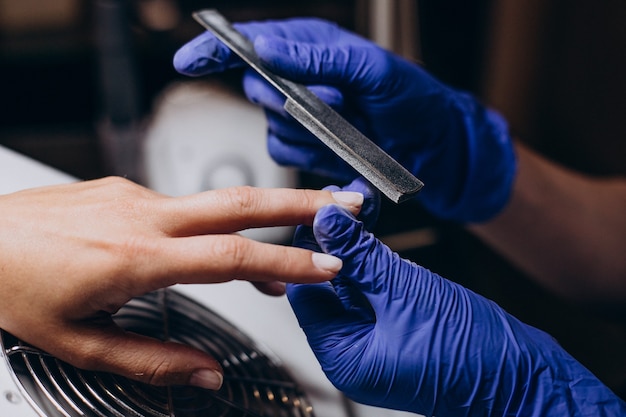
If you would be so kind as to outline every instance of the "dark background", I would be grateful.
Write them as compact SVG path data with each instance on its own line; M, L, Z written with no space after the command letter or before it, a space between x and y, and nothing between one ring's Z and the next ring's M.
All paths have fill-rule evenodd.
M622 122L626 109L626 2L615 0L595 3L573 0L511 2L490 0L420 0L415 22L419 29L419 56L425 68L456 88L469 90L504 113L510 121L512 131L537 150L563 164L594 175L626 175L626 123ZM112 174L102 149L98 125L107 119L121 126L140 120L150 113L155 98L169 83L183 78L172 69L171 58L178 47L202 30L189 16L193 10L214 6L232 21L297 16L317 16L333 20L368 37L368 13L365 0L343 1L172 1L181 18L170 28L155 27L144 14L150 0L113 1L76 2L76 12L65 22L21 26L1 15L7 6L0 7L0 122L0 144L19 151L85 180ZM626 320L569 304L543 290L458 226L436 220L416 206L385 204L377 232L381 236L425 227L436 231L439 238L434 245L403 250L401 254L492 299L523 320L553 334L563 346L621 396L626 399ZM118 29L99 32L99 4L119 4L124 11L113 22ZM113 57L118 83L109 88L103 72L110 71L102 57ZM324 186L324 179L302 174L301 186ZM120 105L111 105L111 91L125 82ZM237 72L223 77L225 82L237 86Z

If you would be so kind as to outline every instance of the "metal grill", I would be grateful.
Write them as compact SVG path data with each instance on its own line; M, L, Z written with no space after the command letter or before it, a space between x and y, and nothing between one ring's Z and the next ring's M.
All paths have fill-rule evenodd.
M184 343L199 348L221 361L224 372L224 384L218 392L191 387L157 387L126 379L117 375L80 370L28 345L6 332L0 330L0 341L10 368L32 406L41 416L52 417L140 417L314 417L313 410L303 393L278 361L257 347L253 341L214 312L173 290L158 291L132 300L114 316L115 321L127 330L156 338Z

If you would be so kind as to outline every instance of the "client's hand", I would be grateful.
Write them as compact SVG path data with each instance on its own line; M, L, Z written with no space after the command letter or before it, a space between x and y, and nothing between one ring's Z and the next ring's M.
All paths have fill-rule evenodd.
M205 353L185 345L160 341L124 331L114 324L110 316L133 297L178 283L213 283L239 279L265 283L276 281L319 282L333 278L342 265L340 259L302 249L256 242L242 237L234 233L246 228L311 223L316 211L326 204L341 201L357 213L363 200L361 194L306 190L235 188L176 198L167 197L120 178L107 179L34 189L0 196L0 327L20 338L77 367L116 373L132 379L159 385L189 384L218 389L222 380L220 365Z

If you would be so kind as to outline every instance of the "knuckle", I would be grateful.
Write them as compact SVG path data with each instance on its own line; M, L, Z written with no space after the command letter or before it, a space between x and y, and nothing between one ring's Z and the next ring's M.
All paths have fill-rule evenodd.
M227 261L228 268L235 273L244 269L246 261L248 258L247 240L238 236L233 235L221 240L215 245L213 249L216 259L222 259Z
M161 385L167 385L173 372L173 362L165 355L155 355L149 362L151 367L140 375L135 374L148 384L160 386Z
M88 340L84 340L73 348L74 352L68 362L80 369L98 371L104 369L104 359L106 356L106 351L99 342Z
M115 204L118 204L122 202L131 203L135 203L142 202L147 199L153 198L156 194L154 192L132 181L122 177L114 176L110 176L99 180L104 187L107 188L111 196L116 196L118 200L114 200Z
M259 195L258 190L250 186L239 186L226 189L224 191L227 201L231 209L240 217L246 217L248 213L253 212L258 207L259 199Z
M146 237L138 235L129 236L121 242L117 248L117 255L122 261L122 267L126 269L131 266L136 264L144 259L153 259L153 256L158 254L158 251L156 247L155 241Z
M102 185L110 187L115 189L124 190L133 189L137 187L137 185L129 180L122 177L116 176L108 176L98 180Z
M163 255L159 249L158 239L151 239L138 235L133 236L129 236L110 245L111 247L107 249L109 254L110 260L109 264L111 276L116 278L111 285L115 285L117 290L132 291L134 288L143 284L142 280L134 279L118 279L121 277L142 277L151 270L152 261Z
M306 207L317 207L320 196L319 191L309 190L301 190L302 192L300 196L299 197L301 203L299 204L303 204Z

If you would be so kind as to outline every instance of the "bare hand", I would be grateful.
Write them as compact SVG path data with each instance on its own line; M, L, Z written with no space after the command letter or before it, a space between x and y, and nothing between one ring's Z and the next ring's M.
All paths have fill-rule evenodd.
M114 324L110 316L133 297L178 283L213 283L239 279L249 280L271 290L272 282L320 282L334 278L342 263L336 258L302 249L256 242L234 233L252 227L311 224L317 210L324 205L341 202L357 214L363 199L356 193L335 194L324 191L277 189L234 188L175 198L164 196L121 178L106 178L101 180L33 189L0 196L0 327L18 337L79 368L117 373L126 377L157 385L190 384L216 389L221 385L222 371L218 362L201 351L177 343L165 342L124 331Z

